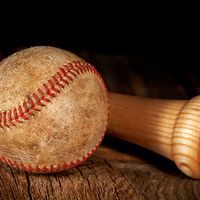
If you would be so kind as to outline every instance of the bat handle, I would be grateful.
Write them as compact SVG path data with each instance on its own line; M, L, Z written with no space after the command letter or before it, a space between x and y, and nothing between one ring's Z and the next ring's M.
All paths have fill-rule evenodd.
M119 94L109 93L110 109L110 114L108 128L109 132L120 138L134 143L149 149L166 157L174 161L180 170L187 175L194 178L200 178L200 95L190 100L171 100L153 99Z

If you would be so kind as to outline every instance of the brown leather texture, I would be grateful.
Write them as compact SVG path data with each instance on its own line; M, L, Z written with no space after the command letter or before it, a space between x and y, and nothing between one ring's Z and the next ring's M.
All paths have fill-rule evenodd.
M15 167L24 168L24 170L29 170L37 173L36 167L41 169L37 172L49 171L62 170L72 165L77 164L91 154L89 153L101 139L106 127L108 112L108 101L106 88L99 74L89 65L81 68L81 63L86 63L77 56L69 52L53 47L33 47L18 52L3 60L0 64L0 92L1 96L0 101L1 126L0 131L0 156L2 161ZM61 68L65 70L65 83L60 79L58 85L59 74L63 76ZM46 85L54 96L49 95L47 90L45 89L44 84ZM29 102L30 98L35 106L34 108ZM70 69L73 62L74 68ZM43 91L44 96L41 95Z

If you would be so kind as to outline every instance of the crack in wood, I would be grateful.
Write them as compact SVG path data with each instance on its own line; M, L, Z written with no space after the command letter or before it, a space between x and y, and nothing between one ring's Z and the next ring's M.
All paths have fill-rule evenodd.
M9 184L9 186L11 193L12 199L16 200L15 195L11 186Z
M8 200L9 196L9 193L8 195L7 190L5 183L4 185L3 177L2 179L1 175L0 173L0 179L2 183L4 190L1 189L0 196L0 200L2 199L2 200L5 198L1 195L4 194L4 197L6 195Z
M48 180L49 183L52 195L54 196L54 188L53 188L51 179L50 175L47 175L47 177L49 181Z
M123 172L120 171L120 173L122 176L127 182L133 190L137 198L140 199L142 198L140 194L137 190L131 183L129 179L127 178L126 177L123 173Z
M31 185L30 182L29 174L26 172L25 171L25 175L27 182L27 192L30 200L32 200L32 195L30 185Z

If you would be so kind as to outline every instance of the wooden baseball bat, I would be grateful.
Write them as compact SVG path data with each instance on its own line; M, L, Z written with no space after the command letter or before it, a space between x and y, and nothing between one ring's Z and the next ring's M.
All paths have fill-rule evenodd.
M200 178L200 95L190 100L170 100L154 99L117 94L113 93L109 93L110 109L110 114L108 127L108 131L120 138L142 146L162 155L174 161L180 170L187 175L194 178Z

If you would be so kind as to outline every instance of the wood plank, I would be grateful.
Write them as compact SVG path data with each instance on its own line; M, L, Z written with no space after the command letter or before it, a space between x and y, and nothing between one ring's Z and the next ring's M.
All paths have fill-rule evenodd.
M200 195L200 185L198 180L192 180L181 173L172 162L148 151L143 150L139 147L133 148L132 144L126 144L127 146L131 145L132 153L127 153L126 151L120 152L114 149L110 149L106 145L102 145L92 157L83 164L71 170L51 175L35 175L17 171L0 164L0 199L54 199L58 200L63 199L86 199L90 200L105 199L159 199L178 199L189 200L197 199ZM146 157L154 157L153 161ZM134 149L139 152L134 155ZM155 165L154 160L158 160Z

